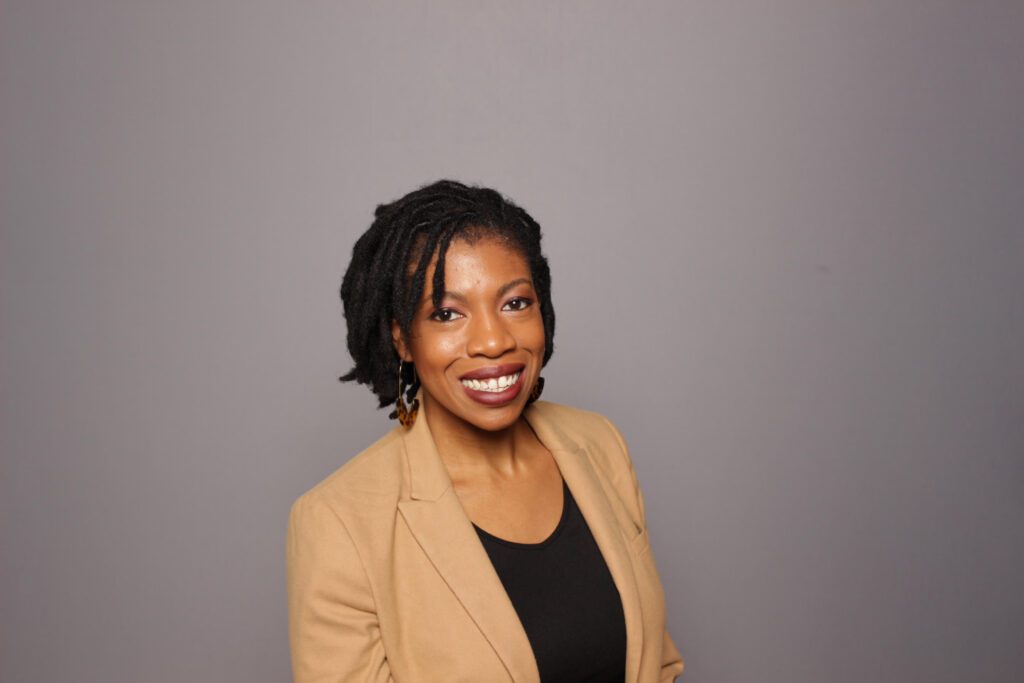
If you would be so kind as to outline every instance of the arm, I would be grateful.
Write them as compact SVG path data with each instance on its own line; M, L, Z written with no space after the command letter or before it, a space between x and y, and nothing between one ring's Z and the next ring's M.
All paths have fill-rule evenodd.
M666 627L663 636L661 669L659 677L659 683L671 683L684 670L684 662ZM647 529L646 516L643 496L635 470L625 441L620 432L608 418L601 416L615 436L620 446L620 451L624 458L625 464L634 494L636 505L643 528Z
M295 683L357 682L364 683L391 681L390 674L379 630L374 599L367 575L348 532L340 518L323 502L303 496L292 505L287 536L287 583L291 656Z
M684 662L667 629L664 632L662 652L662 660L659 683L671 683L684 671Z

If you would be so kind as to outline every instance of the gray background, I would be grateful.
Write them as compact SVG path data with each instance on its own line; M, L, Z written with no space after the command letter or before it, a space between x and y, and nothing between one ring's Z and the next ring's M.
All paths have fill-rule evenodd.
M2 399L0 494L0 680L5 681L283 681L289 677L284 574L285 525L290 501L393 426L365 388L336 381L350 366L337 290L355 238L369 225L373 206L441 176L494 186L524 205L541 222L553 270L558 329L544 397L606 413L627 437L646 496L653 543L669 600L669 624L695 682L1018 681L1024 661L1024 197L1024 3L880 2L649 3L573 2L32 2L4 2L0 16L0 395Z

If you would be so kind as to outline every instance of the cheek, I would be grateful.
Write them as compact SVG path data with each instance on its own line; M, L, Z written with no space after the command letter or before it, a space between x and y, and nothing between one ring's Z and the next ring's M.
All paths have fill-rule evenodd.
M523 325L518 336L520 345L535 350L540 350L544 348L545 342L545 332L542 320L538 316L535 320L531 321L527 324Z
M436 334L424 333L414 340L412 351L417 361L417 366L422 368L424 372L437 371L443 371L459 354L464 342L457 335L449 334Z

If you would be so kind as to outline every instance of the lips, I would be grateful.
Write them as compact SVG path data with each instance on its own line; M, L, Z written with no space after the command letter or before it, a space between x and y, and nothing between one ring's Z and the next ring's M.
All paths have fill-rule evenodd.
M485 367L474 370L459 377L460 380L469 379L484 380L513 374L525 368L525 363L510 363L506 364Z
M524 364L506 364L504 365L478 369L460 379L461 384L466 395L477 403L494 408L511 404L520 395L524 381L522 377ZM494 375L498 375L501 379L495 379ZM501 373L510 373L505 375Z

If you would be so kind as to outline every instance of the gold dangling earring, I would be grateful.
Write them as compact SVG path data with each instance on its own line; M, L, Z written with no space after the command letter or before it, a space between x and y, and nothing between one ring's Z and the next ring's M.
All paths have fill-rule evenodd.
M403 393L407 392L409 387L403 386L403 362L401 359L399 363L398 382L398 394L396 402L396 409L391 415L392 418L396 417L404 427L409 428L413 425L418 414L419 402L418 398L412 399L412 405L407 407L403 399Z
M540 396L543 390L544 385L544 381L545 381L543 377L538 377L537 381L532 388L527 401L527 405L537 400Z

